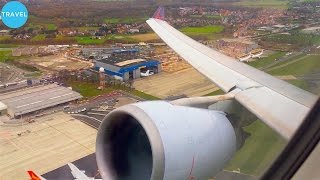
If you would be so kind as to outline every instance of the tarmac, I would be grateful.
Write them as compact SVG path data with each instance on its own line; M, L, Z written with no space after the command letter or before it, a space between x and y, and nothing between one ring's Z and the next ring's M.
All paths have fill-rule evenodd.
M96 157L95 154L92 154L80 159L73 162L72 162L78 169L82 171L84 170L86 175L89 177L93 177L96 179L101 179L100 173L99 173L96 161ZM75 179L71 173L71 171L68 165L64 165L64 166L58 168L52 171L42 175L42 176L48 180L73 180Z
M172 73L164 72L144 78L137 79L134 83L134 88L138 90L155 96L161 98L166 98L172 96L185 95L189 97L193 97L202 96L218 90L218 89L211 81L207 79L193 68L190 68L183 70Z
M28 170L32 170L39 174L43 174L65 165L69 162L72 162L95 152L95 142L97 130L75 119L69 115L61 112L39 118L33 123L25 125L12 125L8 126L2 125L0 127L0 180L25 179L30 179L26 171Z

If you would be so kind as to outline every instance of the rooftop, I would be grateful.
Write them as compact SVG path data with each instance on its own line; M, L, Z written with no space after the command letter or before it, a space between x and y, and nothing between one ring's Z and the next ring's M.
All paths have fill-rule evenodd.
M56 85L57 84L49 84L51 85L39 86L29 88L11 92L0 94L0 101L4 102L8 107L8 109L14 113L9 115L13 116L17 116L29 113L46 108L52 107L61 104L69 102L78 99L82 97L79 93L75 92L68 88Z
M142 62L147 62L151 60L148 60L135 55L122 55L118 56L111 56L107 58L100 60L97 61L102 62L104 63L113 65L119 67L125 67L141 63Z
M0 112L2 110L6 110L7 109L7 105L3 104L5 103L0 102Z

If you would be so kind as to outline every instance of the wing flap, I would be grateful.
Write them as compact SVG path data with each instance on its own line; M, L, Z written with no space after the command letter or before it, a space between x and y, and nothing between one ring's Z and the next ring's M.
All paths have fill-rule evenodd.
M292 136L303 120L306 116L309 111L309 108L294 101L288 98L284 98L281 94L275 92L265 87L261 87L259 88L253 88L245 90L240 92L235 95L235 99L243 105L250 111L256 115L260 119L264 121L267 125L271 127L288 140Z

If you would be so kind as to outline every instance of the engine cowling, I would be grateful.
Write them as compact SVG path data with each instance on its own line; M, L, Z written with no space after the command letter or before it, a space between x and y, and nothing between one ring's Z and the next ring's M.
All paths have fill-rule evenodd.
M234 130L224 112L181 106L176 106L164 101L154 101L152 102L144 102L123 106L109 113L105 118L101 124L98 132L96 144L96 156L97 162L102 178L108 180L116 179L133 180L146 180L150 179L157 180L165 179L169 180L196 179L206 179L210 178L222 169L231 158L236 150L236 138Z

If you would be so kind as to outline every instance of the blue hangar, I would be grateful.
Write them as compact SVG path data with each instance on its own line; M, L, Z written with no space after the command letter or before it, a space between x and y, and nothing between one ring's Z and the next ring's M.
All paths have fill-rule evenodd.
M133 55L127 56L129 55L112 55L108 57L100 60L96 60L95 63L95 69L98 70L102 67L104 68L106 74L119 78L122 78L123 80L124 81L136 79L141 77L141 72L145 72L146 70L150 70L154 72L155 73L159 73L161 70L161 65L159 61L146 59L138 56Z

